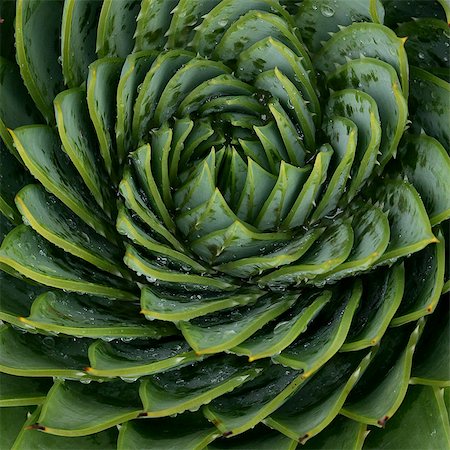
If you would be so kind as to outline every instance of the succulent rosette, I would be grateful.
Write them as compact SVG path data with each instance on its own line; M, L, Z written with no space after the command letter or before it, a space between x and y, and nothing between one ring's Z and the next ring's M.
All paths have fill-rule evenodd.
M16 0L1 3L0 116L1 156L1 213L0 400L2 449L295 449L440 449L449 448L450 388L448 278L445 253L450 211L449 5L447 1L353 0L85 0Z

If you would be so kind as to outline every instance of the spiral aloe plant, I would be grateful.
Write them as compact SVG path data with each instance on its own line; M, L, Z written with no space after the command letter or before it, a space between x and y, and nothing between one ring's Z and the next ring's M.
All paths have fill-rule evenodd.
M10 0L0 3L1 268L0 387L1 449L263 449L290 450L301 444L307 449L449 449L450 366L449 355L450 324L445 246L450 212L449 4L447 0L141 0Z

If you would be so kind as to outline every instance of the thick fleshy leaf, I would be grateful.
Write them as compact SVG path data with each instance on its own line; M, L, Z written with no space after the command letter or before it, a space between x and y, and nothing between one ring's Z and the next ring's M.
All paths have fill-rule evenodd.
M48 391L52 385L51 379L45 378L31 378L9 375L1 372L0 377L1 388L0 393L0 407L35 405L42 403L45 399Z
M389 64L396 70L402 86L403 92L406 99L408 95L408 62L404 46L404 40L397 37L395 33L389 28L377 23L371 23L363 22L361 23L354 23L334 34L318 52L315 64L318 69L328 73L335 70L335 65L343 65L350 59L355 59L363 57L370 57L377 58Z
M138 396L138 383L127 383L112 381L99 384L83 384L78 382L64 381L56 381L47 396L35 427L44 432L61 436L82 436L97 433L125 421L136 418L142 410L142 405Z
M330 360L315 374L300 386L299 390L273 414L263 422L267 425L302 443L321 432L335 418L349 393L367 367L372 357L371 353L365 355L359 353L339 353Z
M80 258L107 272L129 278L128 272L124 267L122 261L122 250L112 244L104 237L96 233L68 208L52 195L47 193L41 185L33 184L23 188L15 197L16 204L25 222L48 241L67 252Z
M178 337L174 336L167 339L159 340L148 340L144 338L135 340L127 338L110 342L99 340L90 346L89 351L89 358L91 366L86 369L89 374L108 377L120 376L129 381L135 381L139 376L165 371L181 365L189 364L198 359L187 343Z
M137 19L137 26L135 34L136 41L134 51L147 50L153 49L162 50L167 42L167 37L166 33L169 27L171 20L171 15L174 9L177 5L177 0L142 0L141 7Z
M59 199L85 222L101 234L111 238L115 235L104 212L98 207L81 178L67 156L61 149L61 144L57 136L50 127L39 125L34 125L17 128L12 133L14 144L25 164L35 178L40 181L45 188Z
M111 215L111 193L108 187L104 182L107 176L105 170L103 169L97 142L91 122L86 101L86 91L82 88L75 88L60 93L56 97L54 101L56 121L58 130L64 150L71 160L91 193L101 208ZM84 133L79 133L81 128Z
M410 326L390 329L382 338L379 349L364 375L351 393L341 412L346 416L357 421L382 427L401 405L407 390L411 371L413 353L422 331L424 323L422 319L412 332Z
M434 310L440 298L444 280L445 258L445 242L442 233L438 232L437 236L440 241L436 244L431 244L405 261L405 290L403 299L391 324L393 326L401 325L407 322L414 321L427 314L431 314Z
M0 408L0 447L6 449L12 449L15 441L26 421L30 408L25 406L20 407L16 407Z
M136 300L134 283L87 266L80 260L65 253L44 239L30 228L24 225L20 225L10 232L3 241L0 250L0 261L8 265L27 277L44 285L75 292L87 293L126 300Z
M361 283L355 282L353 287L347 288L343 293L335 292L334 297L322 310L309 326L306 332L305 332L279 355L272 358L276 362L303 371L302 377L306 379L314 372L330 359L340 348L345 340L348 331L362 294Z
M123 60L116 58L104 58L93 62L89 67L89 72L87 82L87 102L90 114L97 136L100 148L100 152L108 173L114 180L118 179L115 175L117 160L117 152L115 144L115 128L117 115L117 111L115 95L119 81Z
M353 231L348 219L337 221L322 234L299 260L287 267L278 269L268 274L263 276L257 280L258 284L262 286L283 286L294 283L299 284L317 276L328 272L344 262L350 254L353 243L354 235Z
M326 111L328 116L335 115L346 117L356 124L358 131L358 139L355 157L355 163L352 167L351 173L352 179L347 195L349 199L352 199L371 175L374 169L378 155L378 151L381 139L381 128L377 104L371 96L362 91L354 89L345 89L334 93L329 98Z
M150 376L141 383L140 394L147 417L162 417L181 413L187 410L194 411L204 404L208 403L214 399L259 376L265 365L258 366L253 364L245 363L242 358L231 355L224 356L218 355L206 359L195 364L177 370Z
M450 387L450 365L448 348L450 347L450 314L448 300L443 298L432 316L427 319L423 334L417 346L417 350L414 354L411 383L418 384L426 384L441 387L446 386Z
M183 270L184 267L173 262L156 257L152 258L146 257L130 245L127 245L124 260L127 265L138 273L146 277L148 282L163 286L173 283L180 286L186 286L192 289L205 290L210 289L214 291L221 290L233 290L236 286L223 278L219 279L211 276L193 274L189 271Z
M315 0L304 0L296 11L296 24L302 31L302 36L309 48L314 52L321 48L323 41L327 40L342 27L349 25L355 21L372 21L378 23L383 23L384 15L384 10L382 2L378 0L362 0L358 1L350 0L324 0L318 5Z
M388 218L390 225L390 241L386 250L378 261L378 264L384 264L393 262L399 258L420 250L430 243L437 242L437 238L433 235L428 217L424 206L417 192L410 184L400 180L385 180L382 186L379 187L376 194L376 198L384 212L388 214Z
M431 225L434 226L450 217L450 180L448 176L450 172L450 159L443 146L435 139L423 134L419 136L407 135L404 138L399 151L400 161L404 172L408 179L414 186L419 193L429 216Z
M273 356L278 354L293 342L300 334L306 330L311 321L315 318L330 299L332 295L330 291L324 291L319 293L314 291L298 298L296 303L284 314L266 325L260 330L249 338L237 346L231 349L232 352L241 355L247 355L250 362L261 358Z
M62 376L73 378L79 378L84 376L82 369L88 364L87 353L87 347L91 341L87 339L77 339L69 337L54 337L17 331L6 325L2 325L0 329L0 341L2 349L0 356L0 367L3 372L13 375L21 376L42 377Z
M140 2L137 0L124 0L122 1L108 0L103 1L98 26L97 33L96 48L97 54L100 58L107 57L125 57L132 51L134 44L133 36L136 28L136 20L140 7Z
M4 58L0 56L0 137L6 145L11 153L18 157L18 153L13 144L13 141L8 129L13 129L22 126L42 122L42 118L28 92L22 81L18 66ZM2 7L10 5L15 9L15 2L3 3ZM1 45L7 41L6 34L1 38ZM2 9L2 18L7 19L3 15L4 13Z
M398 144L405 129L408 110L407 103L402 93L397 74L393 67L383 61L372 58L363 58L350 61L328 76L328 82L331 88L337 90L348 88L358 89L368 94L376 101L381 122L382 132L379 161L382 168L396 153Z
M216 266L219 270L231 275L243 278L254 276L260 274L265 270L274 269L284 265L288 265L298 260L314 243L321 235L325 229L321 228L316 228L310 230L303 235L293 238L289 242L278 244L274 251L260 255L243 258Z
M223 292L211 293L199 291L193 291L189 292L176 290L170 291L147 286L142 289L141 298L141 313L151 320L155 319L159 319L177 322L181 320L185 321L214 312L255 302L259 297L263 295L260 291L249 290L246 293L244 289L234 292Z
M247 431L274 411L291 395L298 389L302 382L302 378L299 371L288 369L280 365L272 365L267 368L255 379L234 390L232 393L224 395L214 400L208 405L204 407L204 415L217 426L224 436L235 435Z
M20 317L29 315L32 303L35 298L47 290L46 287L37 284L25 279L14 276L5 272L3 266L0 275L1 294L0 297L0 320L2 320L17 326L21 326Z
M411 84L410 88L409 113L412 121L411 130L417 134L423 129L426 134L435 138L446 148L448 153L450 150L450 136L447 124L450 120L450 110L445 100L448 96L450 91L450 84L424 70L412 66L410 76Z
M67 335L89 337L121 338L125 339L139 337L157 338L168 335L175 334L176 330L169 324L158 321L149 322L139 314L139 306L130 302L118 302L109 299L56 291L52 291L41 295L35 299L32 305L30 314L19 318L22 323L51 333L62 333Z
M297 296L293 294L275 295L277 294L269 294L259 299L254 305L244 306L226 311L211 314L194 319L190 322L180 322L180 328L185 338L191 347L199 354L215 353L232 348L245 340L266 324L284 312L294 303Z
M316 221L322 218L336 209L342 196L345 191L355 157L357 142L357 136L358 130L356 124L347 118L335 116L326 121L323 125L323 130L334 151L331 163L333 173L323 194L320 201L312 215L311 220Z
M405 273L404 266L401 264L388 268L381 268L362 278L364 301L361 302L353 318L351 326L345 342L341 348L341 351L350 351L362 349L377 344L385 333L403 298Z
M99 17L102 3L94 0L89 0L80 2L75 0L69 0L64 2L62 21L61 40L61 61L65 84L72 88L78 87L87 79L88 71L88 65L96 59L96 44L97 24Z
M15 27L16 32L15 39L17 60L20 68L21 75L28 90L36 105L49 123L54 123L53 106L52 102L57 93L63 90L64 84L61 66L59 62L60 48L61 21L63 10L63 1L59 0L52 2L41 0L31 2L26 0L17 0L16 7ZM35 39L36 35L40 35L40 39Z
M160 450L200 450L206 446L219 435L217 429L208 422L201 413L191 413L193 414L186 413L177 417L143 420L130 421L122 425L119 435L117 446L117 450L151 450L157 448Z
M34 427L42 408L37 408L35 412L29 416L17 437L11 450L29 449L64 450L72 450L76 449L91 450L115 450L117 439L117 428L110 428L102 432L86 436L72 437L68 439L64 437L43 433Z
M248 430L245 434L241 434L230 439L225 438L217 439L208 446L211 450L248 450L252 447L261 450L271 450L275 449L280 450L294 450L297 446L297 442L282 434L268 428L262 425L257 425L254 429Z
M391 450L402 448L407 448L413 450L431 450L450 447L449 431L450 427L441 389L425 386L413 386L408 389L406 397L397 413L386 425L385 429L371 431L364 445L364 449Z
M338 415L320 434L307 441L301 448L305 450L317 450L337 448L341 448L349 450L359 450L363 447L363 442L367 433L367 425L346 418L342 416Z

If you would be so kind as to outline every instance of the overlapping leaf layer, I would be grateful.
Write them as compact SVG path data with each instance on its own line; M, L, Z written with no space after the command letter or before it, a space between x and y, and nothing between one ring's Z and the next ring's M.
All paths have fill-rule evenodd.
M1 158L1 231L0 378L1 448L84 449L292 449L301 444L307 449L442 449L450 447L448 407L450 402L448 271L446 248L450 211L449 104L449 7L447 1L353 0L85 0L20 0L1 2L0 114Z

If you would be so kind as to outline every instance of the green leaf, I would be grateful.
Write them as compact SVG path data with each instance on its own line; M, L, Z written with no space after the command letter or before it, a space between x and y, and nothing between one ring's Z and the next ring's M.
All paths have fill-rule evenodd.
M289 24L290 19L288 15L277 1L271 0L248 0L244 3L237 0L226 0L221 2L211 10L207 14L202 23L198 26L192 43L195 50L202 55L210 55L219 43L227 29L242 16L248 12L253 10L274 12L285 18Z
M341 346L341 351L350 351L359 350L377 344L385 333L403 298L405 271L403 264L399 264L389 268L381 268L362 278L363 285L364 301L360 303L354 317L348 334L345 343Z
M1 372L0 377L1 388L0 393L0 406L3 407L35 405L42 403L45 399L46 395L52 384L51 380L46 378L30 378L13 376Z
M278 268L284 265L288 265L296 261L305 254L308 250L321 235L325 228L314 228L297 237L292 237L289 242L278 242L273 251L265 252L261 249L259 255L241 258L237 260L219 265L217 269L230 275L245 278L251 277L260 274L264 271Z
M377 105L374 99L369 95L362 91L354 89L345 89L331 94L327 106L326 112L328 116L336 115L346 117L356 124L358 131L358 139L355 157L355 163L352 168L351 173L352 179L347 196L350 201L353 198L372 174L377 160L378 152L382 133Z
M104 161L108 173L115 181L116 177L117 152L115 141L115 128L117 116L116 98L115 97L123 62L123 59L113 58L105 58L94 61L89 67L89 72L87 82L87 102L90 114L97 136L100 147L100 153Z
M354 420L372 425L383 426L386 422L399 408L407 391L411 370L413 353L422 331L424 323L422 319L411 333L411 327L406 327L391 329L383 336L379 349L371 363L359 382L353 390L342 410L342 414Z
M130 421L122 425L119 435L117 446L118 450L151 450L156 448L159 450L200 450L210 443L214 439L218 436L217 429L208 423L202 414L197 412L192 414L186 413L177 417L143 420Z
M134 283L125 280L116 276L102 272L88 266L83 262L65 253L45 240L30 228L24 225L20 225L10 232L2 243L0 250L0 261L10 266L27 277L44 285L75 292L87 293L126 300L136 300Z
M247 355L251 361L276 355L290 345L301 333L305 332L310 323L320 312L331 297L331 291L306 293L305 297L300 296L296 303L285 313L269 323L245 341L231 349L232 352L241 355Z
M232 393L226 394L214 400L203 408L204 415L214 423L224 436L236 435L251 429L284 403L288 397L298 389L302 382L302 378L297 371L278 365L270 365L257 378L236 389Z
M251 429L244 433L229 439L224 438L213 441L208 447L208 449L215 450L248 450L251 448L262 450L271 450L275 449L280 450L296 450L297 442L290 439L282 434L268 428L263 425L257 425L255 428Z
M305 450L317 450L337 448L338 449L359 450L362 448L363 442L367 433L367 427L366 425L346 418L342 416L338 415L320 434L307 441L301 448Z
M46 192L42 185L34 184L25 186L16 196L15 201L24 221L48 241L67 252L84 260L103 270L118 276L129 278L129 273L124 267L122 261L123 253L121 249L113 245L104 237L96 233L54 196Z
M445 258L445 242L442 233L438 230L437 234L439 241L437 244L431 244L405 261L405 275L406 275L404 296L399 308L394 318L391 323L391 326L403 325L405 323L416 320L425 315L430 314L434 311L441 295L444 280Z
M437 238L433 235L428 217L423 204L417 192L410 184L400 180L384 180L383 184L376 190L376 197L383 211L388 214L388 218L390 225L390 242L385 252L378 261L378 264L384 264L393 262L399 258L420 250L430 243L437 242Z
M46 291L46 287L30 282L32 281L7 274L2 267L0 274L1 295L0 296L0 320L6 321L17 326L23 326L20 321L19 317L28 315L33 301L37 296Z
M77 379L84 376L82 369L88 365L87 348L91 341L87 339L77 339L69 337L54 337L37 334L23 333L3 324L0 328L0 341L2 349L0 356L0 368L2 372L18 376L41 377L63 376Z
M199 316L222 310L245 305L255 302L262 294L261 291L243 290L232 292L220 292L214 293L197 291L178 291L162 290L155 287L149 287L147 286L142 289L141 298L141 304L142 312L149 320L158 319L176 322L182 320L187 321Z
M372 430L364 445L364 449L384 449L394 450L402 447L414 450L432 450L440 448L446 448L450 447L449 424L441 389L425 386L412 386L408 390L405 400L395 416L389 421L384 430Z
M132 52L134 41L133 35L136 29L136 17L140 9L140 2L137 0L124 0L119 2L114 0L103 0L97 31L96 51L99 58L108 57L125 57Z
M30 449L35 449L37 448L49 450L72 450L76 449L91 450L115 450L117 439L117 429L113 428L97 433L91 435L67 438L44 433L33 427L39 416L41 409L37 408L35 412L29 416L13 445L11 450Z
M328 77L329 86L335 90L350 88L358 89L368 94L376 101L381 122L382 134L380 148L381 155L379 161L382 168L396 153L398 144L405 129L408 111L407 103L401 91L397 74L392 66L382 61L370 57L361 59L352 60L339 68Z
M116 242L115 234L104 212L98 207L81 178L67 156L61 149L61 144L57 136L50 127L39 125L32 125L15 129L12 133L15 146L26 166L35 178L40 181L45 188L53 194L85 222L99 233Z
M101 2L89 0L80 2L73 0L69 0L64 2L62 19L61 42L61 61L65 84L72 88L80 86L87 78L89 64L96 59L96 39L97 29L96 25L98 21L102 4Z
M163 91L169 81L180 68L195 56L191 53L181 50L174 50L166 53L161 53L153 63L146 75L139 92L134 106L132 130L132 134L134 145L140 144L142 139L144 139L152 126L156 107Z
M337 354L330 360L314 375L301 385L299 389L280 408L263 422L302 444L312 437L318 434L329 425L339 412L347 396L362 374L366 369L372 357L371 353L364 356L360 352L354 353Z
M316 277L316 276L327 273L344 262L350 254L354 238L353 231L348 219L336 221L332 226L327 228L308 250L304 255L299 258L295 263L283 268L278 269L257 279L258 285L265 286L285 286L291 284L299 284Z
M295 85L302 95L307 101L311 102L310 106L313 112L320 116L320 106L318 98L313 86L313 82L307 72L309 68L303 59L285 44L270 36L257 42L250 47L239 54L237 66L237 73L238 77L247 82L253 81L260 72L265 72L277 68Z
M76 88L61 92L55 97L54 104L58 131L65 151L80 174L84 182L100 207L111 216L111 193L108 186L103 181L107 176L102 164L98 150L98 145L90 119L86 99L86 91L82 88ZM83 133L79 132L83 129Z
M22 323L48 332L65 334L74 336L112 338L126 338L140 337L157 338L176 333L175 329L169 324L157 321L149 322L139 314L139 306L130 302L123 302L97 297L52 291L41 295L35 299L32 305L30 314L26 317L19 317Z
M302 36L307 46L311 51L316 52L322 47L323 41L327 41L330 37L342 27L348 26L355 21L372 21L378 23L383 23L384 15L384 10L382 2L378 0L324 0L318 5L315 0L304 0L296 11L295 21L297 26L302 30Z
M401 165L404 172L408 179L414 186L420 195L429 216L431 225L434 226L447 219L450 218L450 181L448 175L450 172L450 159L441 143L432 138L423 134L419 136L407 135L403 138L403 144L400 148L399 153Z
M194 319L190 322L181 322L179 326L184 337L197 354L202 354L215 353L232 348L244 341L267 323L280 315L284 312L295 302L296 294L275 295L277 294L269 294L259 299L254 305L244 306L226 311L214 313Z
M36 425L43 432L61 436L82 436L97 433L125 421L136 418L142 410L142 406L138 396L137 384L132 384L113 381L86 385L78 382L64 381L56 381L48 394L44 403Z
M313 168L301 191L287 216L281 225L283 229L296 227L304 224L317 200L320 193L322 184L324 183L326 178L328 169L333 152L332 147L328 144L324 144L319 150L315 159Z
M354 23L334 34L319 51L315 60L315 67L327 73L331 72L335 70L335 65L343 65L350 59L357 59L362 57L368 57L377 58L387 63L395 69L400 79L404 96L408 99L408 62L404 46L404 39L400 39L392 30L385 26L377 23L371 23L363 22L361 23Z
M317 277L313 282L319 284L325 280L326 283L354 275L360 272L367 270L379 259L386 249L389 243L390 234L389 223L386 214L376 207L365 207L360 203L360 208L353 217L352 226L354 233L354 240L352 249L346 261L324 275Z
M0 408L0 447L6 449L12 449L17 436L20 432L26 420L30 408L22 406L23 407L18 407Z
M301 334L300 337L278 355L273 358L273 361L303 371L302 377L306 379L330 359L340 348L344 342L349 330L351 322L361 298L362 292L361 284L355 281L354 285L341 292L333 292L333 298L325 306L308 327L307 331Z
M181 413L187 410L196 411L201 405L206 404L241 385L257 377L262 372L262 367L243 362L242 358L231 355L224 356L218 355L180 369L151 376L147 378L141 383L140 394L147 417L162 417Z
M438 140L449 153L450 150L450 134L447 126L450 120L450 111L445 100L448 96L450 91L450 84L426 71L415 67L410 67L410 90L409 111L411 123L411 130L418 135L423 129L426 134Z
M450 386L450 365L448 348L450 347L450 318L448 301L446 298L442 298L437 308L431 317L428 318L422 335L414 355L412 371L411 384L425 384L439 387Z
M18 66L4 58L0 56L0 137L13 155L20 159L14 146L12 138L8 129L13 129L22 126L42 122L42 118L22 81ZM3 3L2 7L10 5L15 9L15 2ZM1 40L2 44L8 40L6 31ZM2 17L4 13L2 8ZM2 26L5 26L6 21Z
M116 134L116 142L118 154L118 161L120 165L132 147L132 134L133 112L133 107L146 75L157 56L157 53L152 51L144 51L128 55L123 65L117 89L117 111Z
M177 0L142 0L139 14L136 19L137 23L136 31L134 36L136 40L135 46L133 52L144 50L162 50L167 42L167 38L166 34L171 22L171 15L177 4Z
M16 1L15 35L16 55L22 78L34 102L45 118L48 123L55 123L52 102L57 93L63 90L64 84L61 67L58 59L60 55L60 48L61 22L63 10L63 2L59 0L54 2L48 2L44 0L39 0L31 2L26 0L20 0ZM40 35L40 39L35 39L36 35Z
M279 224L284 220L288 212L290 212L293 204L302 188L306 179L310 172L309 167L300 168L282 161L281 161L278 178L275 185L262 206L256 218L253 222L258 229L262 231L266 231L270 229L276 229Z
M336 116L331 118L323 124L323 130L334 151L331 162L333 173L328 181L328 184L325 191L321 196L320 202L311 217L311 221L316 221L322 218L336 209L342 196L345 191L355 157L357 142L358 129L355 123L348 119Z
M182 365L190 364L199 359L184 340L176 336L161 340L150 340L145 338L132 340L128 339L106 342L99 340L92 344L89 349L89 358L91 367L86 368L86 372L95 376L115 377L119 376L128 381L134 381L141 376L166 371Z
M236 286L225 279L215 278L211 276L192 274L187 271L183 271L181 267L173 263L171 268L170 261L165 261L160 258L153 258L145 257L133 247L127 244L124 260L127 265L139 274L146 276L148 282L164 285L176 283L182 286L192 286L193 288L206 290L210 288L213 290L231 290Z

